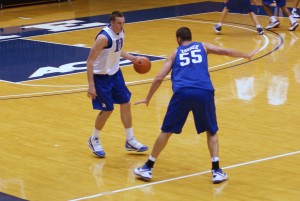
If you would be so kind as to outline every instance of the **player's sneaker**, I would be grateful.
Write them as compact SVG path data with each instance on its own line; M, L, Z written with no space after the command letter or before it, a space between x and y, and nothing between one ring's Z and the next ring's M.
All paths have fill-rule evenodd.
M277 20L273 22L270 22L270 23L265 29L269 30L270 29L279 27L280 22Z
M294 10L291 12L292 17L295 18L300 18L300 15L296 12L298 11Z
M88 144L91 149L95 155L99 156L100 157L105 157L105 153L100 143L100 139L98 138L94 138L96 137L91 136L88 141Z
M297 21L296 21L292 24L291 25L289 28L289 31L294 31L298 26L299 25Z
M134 174L135 174L140 177L142 177L140 178L146 181L150 181L152 178L152 169L154 168L149 168L149 167L145 165L147 164L143 165L143 166L139 168L135 168L134 170Z
M257 30L257 34L259 35L263 35L264 33L263 29L260 27L258 27Z
M126 140L125 149L128 151L135 151L140 152L147 151L148 149L148 147L140 143L135 139L130 139L132 140Z
M222 171L222 168L221 170L220 168L216 170L212 170L212 180L214 184L220 183L227 180L228 179L228 175Z
M216 23L213 27L214 31L218 34L221 32L222 26L221 26L217 24Z

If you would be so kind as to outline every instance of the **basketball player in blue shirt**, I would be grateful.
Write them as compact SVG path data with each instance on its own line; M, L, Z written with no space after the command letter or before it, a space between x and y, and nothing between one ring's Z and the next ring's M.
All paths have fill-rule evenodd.
M147 181L151 180L153 166L157 158L166 145L169 139L172 134L180 134L190 111L192 111L194 116L195 126L198 134L206 131L207 134L208 146L212 162L212 179L213 183L219 183L228 179L228 175L219 167L219 159L218 148L219 148L217 131L218 127L216 117L214 98L214 88L211 81L208 69L207 53L250 59L257 51L246 54L236 50L220 48L209 43L192 42L192 35L190 29L186 27L182 27L177 30L176 35L177 42L179 46L167 59L161 71L155 78L145 99L134 104L146 103L147 107L152 97L159 87L166 76L172 71L171 76L173 95L171 99L161 128L162 132L158 137L155 143L147 162L141 167L134 169L134 173L143 179Z
M94 154L100 157L105 157L105 153L100 142L100 132L114 109L114 104L120 104L121 120L125 129L126 137L125 150L141 152L148 150L148 148L136 140L133 133L132 124L131 106L130 102L131 94L126 85L119 65L120 57L133 61L136 57L122 50L124 39L124 29L125 18L122 12L114 11L110 17L110 24L101 30L96 39L90 51L87 61L88 92L88 96L92 99L93 108L96 110L101 110L96 119L95 124L95 128L88 141L88 144Z

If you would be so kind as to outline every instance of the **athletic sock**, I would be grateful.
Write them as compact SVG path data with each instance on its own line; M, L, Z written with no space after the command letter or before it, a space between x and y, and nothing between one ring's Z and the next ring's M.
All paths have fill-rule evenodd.
M217 162L212 162L212 169L215 170L219 169L219 161L215 161Z
M95 138L99 138L100 136L100 130L99 130L95 128L94 129L92 136Z
M154 164L156 160L156 158L154 158L150 155L146 163L145 164L147 167L152 168L153 168Z
M126 138L128 140L134 139L133 130L132 126L131 128L125 128Z

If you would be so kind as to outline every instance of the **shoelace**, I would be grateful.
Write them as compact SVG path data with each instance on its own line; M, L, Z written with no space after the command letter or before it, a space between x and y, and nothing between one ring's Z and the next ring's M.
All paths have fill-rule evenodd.
M99 138L93 138L92 141L94 141L93 145L95 150L98 151L102 151L103 149L100 143Z

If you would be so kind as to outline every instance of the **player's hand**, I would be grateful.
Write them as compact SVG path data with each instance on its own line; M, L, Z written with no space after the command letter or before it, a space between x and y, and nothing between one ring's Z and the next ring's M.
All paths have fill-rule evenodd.
M255 49L257 50L254 50L250 53L248 54L247 59L250 60L251 60L252 57L258 52L259 52L259 49Z
M142 100L141 100L134 103L134 105L142 104L146 104L147 107L149 103L150 102L146 99Z
M94 86L90 86L88 87L87 96L93 100L95 99L97 95L96 92L95 87Z

